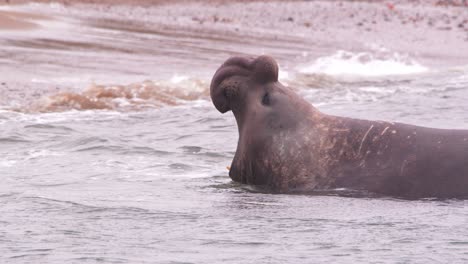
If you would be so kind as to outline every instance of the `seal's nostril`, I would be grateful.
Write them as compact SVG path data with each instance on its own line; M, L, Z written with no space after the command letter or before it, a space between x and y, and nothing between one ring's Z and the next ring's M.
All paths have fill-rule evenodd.
M234 86L231 85L224 87L223 92L225 97L229 99L236 97L237 93L238 93L238 89Z

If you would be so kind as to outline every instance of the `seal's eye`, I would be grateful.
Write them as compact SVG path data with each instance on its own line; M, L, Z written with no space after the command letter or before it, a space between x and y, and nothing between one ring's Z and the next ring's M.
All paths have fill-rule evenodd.
M269 93L265 93L263 97L262 98L262 104L267 106L270 105L270 97Z

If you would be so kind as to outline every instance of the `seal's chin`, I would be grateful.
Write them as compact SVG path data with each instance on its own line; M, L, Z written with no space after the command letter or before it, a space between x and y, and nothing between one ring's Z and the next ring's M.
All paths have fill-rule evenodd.
M245 184L251 184L259 186L266 186L269 184L268 177L265 177L264 173L258 169L258 165L253 158L251 159L245 159L245 158L241 160L237 154L240 150L236 150L236 155L231 165L229 173L230 178L234 181L239 182Z

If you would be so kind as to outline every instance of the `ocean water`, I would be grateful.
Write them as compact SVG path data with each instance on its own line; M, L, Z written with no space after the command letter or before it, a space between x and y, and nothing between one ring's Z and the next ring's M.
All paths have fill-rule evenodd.
M104 20L91 10L84 17L83 10L56 5L28 5L15 7L13 11L49 14L54 19L36 22L43 26L33 31L3 31L0 36L0 90L0 178L0 262L7 263L468 263L468 200L401 200L388 197L343 197L335 195L292 195L261 193L251 187L231 182L227 169L234 155L237 142L237 127L231 112L223 115L216 111L209 99L209 83L212 74L225 59L234 54L271 54L280 60L281 81L293 88L323 112L359 118L397 121L433 127L468 129L468 64L439 68L423 64L411 56L369 44L367 49L351 51L338 48L327 51L309 49L310 56L305 53L307 46L291 50L279 41L257 51L252 43L234 43L215 34L198 35L189 31L150 31L121 22Z

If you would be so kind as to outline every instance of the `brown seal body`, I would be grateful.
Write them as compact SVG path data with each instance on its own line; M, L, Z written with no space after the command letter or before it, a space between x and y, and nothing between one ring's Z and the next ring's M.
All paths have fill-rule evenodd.
M405 198L422 198L426 197L449 198L468 198L468 130L434 129L398 123L363 120L332 116L323 114L289 88L278 82L278 67L275 61L266 55L255 58L231 57L217 70L211 84L210 91L214 105L222 113L232 110L237 122L239 133L237 149L229 174L234 181L249 184L267 186L273 191L282 193L295 192L310 192L343 188Z

